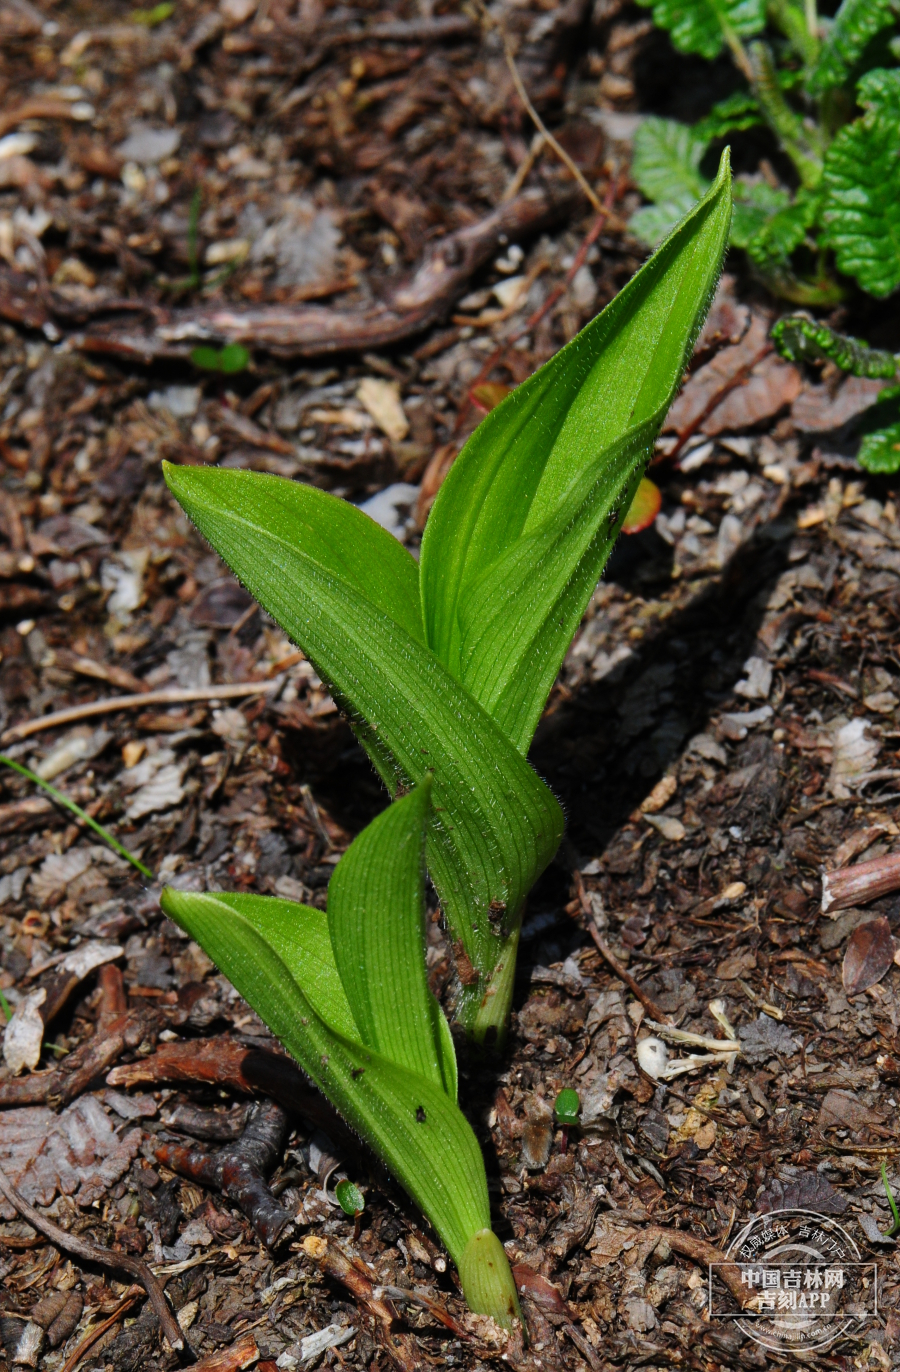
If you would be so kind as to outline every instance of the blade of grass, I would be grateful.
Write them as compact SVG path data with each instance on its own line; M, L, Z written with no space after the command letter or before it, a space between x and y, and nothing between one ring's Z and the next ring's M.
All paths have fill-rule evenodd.
M45 791L56 802L71 812L84 823L147 878L152 881L153 873L145 866L106 829L84 811L81 807L34 772L5 755L0 754L0 763L9 767Z
M886 1163L882 1160L881 1169L881 1177L892 1213L893 1217L893 1223L885 1235L885 1237L893 1237L900 1233L900 1214L887 1176Z

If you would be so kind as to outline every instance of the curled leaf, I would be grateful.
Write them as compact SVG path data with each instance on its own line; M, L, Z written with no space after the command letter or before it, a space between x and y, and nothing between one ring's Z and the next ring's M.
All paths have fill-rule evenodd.
M639 484L622 526L622 532L628 534L638 533L652 525L661 508L662 500L661 491L651 479L644 477Z

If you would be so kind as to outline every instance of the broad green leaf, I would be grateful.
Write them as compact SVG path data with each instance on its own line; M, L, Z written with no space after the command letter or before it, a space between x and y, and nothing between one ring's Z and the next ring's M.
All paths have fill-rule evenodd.
M307 962L290 926L321 914L287 902L271 902L271 913L261 915L262 897L225 897L165 890L161 901L164 911L201 945L336 1108L393 1172L438 1231L457 1265L474 1235L490 1224L484 1164L476 1138L462 1113L439 1085L401 1067L368 1048L317 1010L320 1000L307 992Z
M433 816L427 840L427 864L449 921L477 970L488 978L502 953L491 917L491 904L505 906L515 918L529 889L555 852L562 834L562 813L552 795L483 709L422 643L419 609L412 614L407 597L393 597L403 614L393 618L388 573L416 566L396 541L353 507L285 479L219 469L165 466L166 479L182 507L253 594L302 648L356 723L357 732L391 789L408 788L433 770ZM310 497L317 498L314 525ZM485 989L469 990L473 1000Z
M858 377L891 379L897 374L898 360L892 353L872 348L861 340L840 333L821 322L800 314L783 316L772 329L772 339L779 353L789 361L832 361L844 371Z
M428 985L425 960L424 841L430 806L430 777L408 795L393 803L364 829L335 868L328 890L328 925L334 957L363 1042L392 1061L440 1085L455 1100L456 1091L456 1056L444 1016Z
M834 249L838 270L856 279L859 285L875 297L886 297L900 286L900 113L878 107L839 131L826 154L822 181L824 241Z
M646 197L653 202L686 203L686 210L708 192L710 181L699 172L699 165L710 141L701 136L695 128L673 120L650 116L642 122L635 133L631 169L632 179Z
M638 483L646 457L680 381L718 277L730 220L730 179L726 154L715 186L608 307L568 345L486 417L455 462L437 498L423 538L420 571L424 621L432 650L487 708L519 750L526 751L548 693Z
M816 193L810 194L801 188L794 202L784 206L769 217L750 239L747 245L748 254L755 263L764 270L786 265L792 252L803 243L808 233L816 222L821 198Z
M888 427L875 431L864 436L859 449L858 460L861 466L870 472L882 474L892 474L900 470L900 421Z
M217 920L215 936L217 948L227 940L229 929L235 928L240 936L245 925L251 927L302 983L305 995L318 1015L327 1020L333 1029L351 1039L364 1041L343 985L334 955L326 911L288 900L249 893L220 893L200 899L211 902L201 906L207 929ZM164 911L178 922L182 918L171 909L182 909L178 892L169 891L163 902ZM204 943L210 956L217 958Z
M880 31L897 22L900 17L900 9L895 0L844 0L831 24L816 67L809 81L809 94L820 95L827 89L844 84L849 79L853 69L863 56L869 43Z
M654 24L670 32L672 44L683 53L695 53L710 60L719 56L725 43L725 29L728 28L740 37L749 37L761 32L765 25L765 0L638 0L645 7L652 7Z

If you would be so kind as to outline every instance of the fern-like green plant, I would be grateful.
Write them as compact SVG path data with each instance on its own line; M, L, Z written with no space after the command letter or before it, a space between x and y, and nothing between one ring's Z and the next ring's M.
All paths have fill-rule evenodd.
M783 316L772 329L772 338L778 352L792 362L830 361L846 373L862 378L890 380L897 377L900 366L900 357L885 351L872 348L861 340L843 334L802 314ZM891 474L900 470L900 385L884 387L860 420L862 434L858 457L861 466L874 473Z
M813 0L641 0L680 51L714 59L727 46L748 86L727 99L694 126L652 117L641 125L635 139L632 177L651 205L637 211L630 223L635 234L652 247L683 214L687 197L704 193L708 183L699 168L714 142L755 125L766 126L795 169L793 184L772 183L772 175L736 177L732 245L745 250L755 269L775 293L799 305L829 305L842 298L844 288L834 268L874 297L885 297L900 287L900 70L890 63L900 55L900 0L843 0L833 20L817 17Z
M487 416L455 462L425 526L420 563L361 510L322 491L283 478L219 469L165 466L167 484L197 527L316 666L395 800L358 837L333 871L326 914L302 905L253 895L164 893L163 908L204 948L354 1128L383 1159L432 1221L457 1265L469 1305L508 1323L518 1308L505 1254L491 1230L483 1163L473 1133L456 1104L456 1062L446 1019L428 988L425 966L423 870L430 873L452 936L458 974L455 1014L473 1041L497 1041L506 1030L524 900L562 838L563 816L556 799L526 761L529 744L558 669L627 513L716 286L732 216L727 153L715 184L616 299L582 333Z

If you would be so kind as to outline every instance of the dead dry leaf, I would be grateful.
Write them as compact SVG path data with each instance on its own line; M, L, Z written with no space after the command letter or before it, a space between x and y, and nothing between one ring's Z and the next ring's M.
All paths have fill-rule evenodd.
M881 917L859 925L852 934L845 953L842 966L842 979L845 992L849 995L861 994L881 980L893 964L896 946L887 918Z
M36 1067L40 1058L44 1028L40 1008L46 999L46 988L41 987L28 994L20 1001L6 1026L3 1043L3 1055L7 1066L12 1075L17 1075L25 1068L32 1070Z
M848 722L834 721L836 727L833 734L833 751L832 766L828 784L832 794L839 799L847 799L851 795L852 785L873 768L880 748L880 742L866 734L870 724L864 719L857 717Z
M797 368L771 353L753 368L748 378L729 392L700 426L702 432L711 436L752 427L775 416L796 398L802 386L802 379Z
M874 402L884 385L884 380L852 377L847 378L834 394L826 385L806 387L797 397L792 406L791 417L795 427L801 432L810 433L828 432L839 428L864 411Z
M808 1172L792 1167L784 1167L779 1177L773 1178L757 1196L755 1208L760 1214L782 1209L804 1209L820 1214L843 1214L850 1204L849 1198L834 1188L826 1178L815 1172Z
M856 1130L866 1127L880 1125L884 1118L882 1114L866 1106L853 1092L840 1089L832 1089L826 1095L819 1112L818 1125L820 1129L836 1126Z
M364 377L357 388L357 399L385 435L393 442L401 442L409 433L409 425L401 400L399 383L375 377Z
M88 1095L80 1098L58 1116L43 1106L4 1111L0 1116L0 1164L26 1199L37 1205L50 1205L57 1192L74 1196L79 1205L88 1206L105 1196L108 1188L121 1178L137 1155L142 1132L134 1128L120 1136L116 1134L112 1123L94 1096ZM15 1213L4 1200L0 1205L0 1216L14 1219Z

